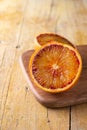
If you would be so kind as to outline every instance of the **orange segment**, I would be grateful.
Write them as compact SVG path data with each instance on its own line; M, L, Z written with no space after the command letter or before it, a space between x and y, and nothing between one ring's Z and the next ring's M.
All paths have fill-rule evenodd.
M71 46L60 43L53 42L43 46L35 51L31 57L30 61L29 66L30 75L32 80L35 84L38 87L45 91L52 92L52 93L56 93L64 91L70 88L75 84L78 79L79 78L82 67L82 62L81 57L79 53L76 49Z

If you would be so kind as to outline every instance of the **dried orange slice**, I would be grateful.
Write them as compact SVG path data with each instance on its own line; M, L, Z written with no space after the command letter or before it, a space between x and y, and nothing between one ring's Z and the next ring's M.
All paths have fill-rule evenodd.
M29 69L30 75L32 81L35 85L36 86L40 88L45 91L53 93L57 93L65 91L69 89L73 86L74 86L77 81L79 78L82 68L82 62L81 57L79 53L76 48L74 48L71 46L70 45L56 42L52 42L47 44L46 44L35 50L35 51L32 55L30 59L29 65Z
M63 37L57 34L53 33L44 33L42 34L41 34L37 36L35 41L37 41L35 42L41 45L41 46L46 44L52 41L55 41L61 43L67 44L72 46L75 47L70 41Z

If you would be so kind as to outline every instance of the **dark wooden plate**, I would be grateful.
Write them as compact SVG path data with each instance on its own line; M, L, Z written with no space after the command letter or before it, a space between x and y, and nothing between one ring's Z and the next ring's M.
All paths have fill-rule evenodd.
M87 102L87 45L83 45L85 46L77 46L78 49L82 57L83 63L83 67L81 75L79 80L75 87L74 87L69 90L65 92L56 94L52 94L47 92L45 92L39 88L33 85L33 84L30 79L28 68L29 60L31 56L34 51L33 50L29 50L25 52L21 55L20 62L24 75L28 83L31 90L38 101L42 104L47 107L54 108L69 106L78 104Z

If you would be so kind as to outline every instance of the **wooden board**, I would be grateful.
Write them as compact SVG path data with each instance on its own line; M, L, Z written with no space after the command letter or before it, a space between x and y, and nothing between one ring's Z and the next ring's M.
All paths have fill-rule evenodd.
M87 102L87 57L86 53L87 49L87 45L83 45L85 46L77 46L78 49L82 57L83 63L83 68L80 79L79 80L75 87L74 87L71 89L65 92L56 94L52 94L47 92L45 92L37 87L33 85L33 84L30 79L28 68L28 66L29 60L33 52L33 50L29 50L23 53L21 57L20 64L21 62L21 66L28 83L31 90L38 101L42 104L47 107L51 107L53 108L58 107L62 107L78 104L82 103Z

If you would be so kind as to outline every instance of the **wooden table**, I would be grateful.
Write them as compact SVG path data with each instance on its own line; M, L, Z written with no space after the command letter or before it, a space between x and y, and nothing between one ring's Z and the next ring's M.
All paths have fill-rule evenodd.
M39 103L37 101L30 90L28 85L21 70L19 62L19 58L22 53L28 49L33 49L35 45L34 40L35 36L41 33L48 32L54 32L59 34L67 38L72 42L77 45L83 45L87 44L87 0L1 0L0 3L0 130L87 130L87 104L78 105L70 107L64 108L53 109L47 108L43 106Z

